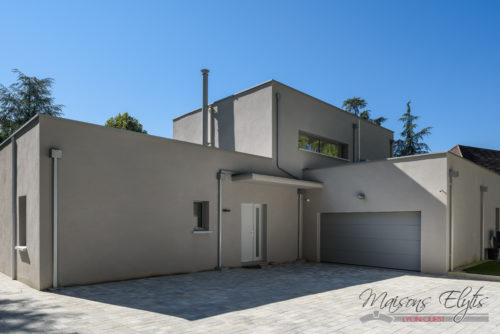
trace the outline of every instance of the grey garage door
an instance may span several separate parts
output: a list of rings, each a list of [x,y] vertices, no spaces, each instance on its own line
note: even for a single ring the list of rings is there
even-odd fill
[[[382,267],[420,271],[420,241],[421,237],[420,212],[389,212],[385,213],[326,213],[321,215],[321,239],[320,243],[321,251],[321,261]]]

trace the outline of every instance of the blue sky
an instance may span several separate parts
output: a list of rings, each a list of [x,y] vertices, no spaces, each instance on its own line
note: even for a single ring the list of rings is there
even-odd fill
[[[397,120],[404,111],[406,102],[411,99],[414,113],[420,116],[419,126],[433,126],[432,135],[426,140],[433,151],[447,150],[457,143],[468,145],[500,149],[499,115],[500,109],[500,1],[255,1],[88,1],[0,1],[2,39],[0,57],[0,84],[9,85],[15,78],[10,69],[17,68],[27,74],[55,78],[54,94],[57,102],[65,105],[65,117],[100,124],[117,113],[129,112],[139,119],[149,133],[167,137],[172,135],[172,118],[199,107],[201,99],[201,68],[210,68],[210,100],[216,100],[272,78],[338,106],[348,97],[360,96],[366,99],[374,117],[384,116],[390,119],[384,125],[399,134],[402,125]]]

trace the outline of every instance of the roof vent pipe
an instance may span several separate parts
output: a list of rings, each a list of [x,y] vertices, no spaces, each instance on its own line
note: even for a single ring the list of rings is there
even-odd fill
[[[205,146],[209,145],[208,144],[208,76],[209,70],[207,69],[202,69],[203,85],[202,111],[202,144]]]

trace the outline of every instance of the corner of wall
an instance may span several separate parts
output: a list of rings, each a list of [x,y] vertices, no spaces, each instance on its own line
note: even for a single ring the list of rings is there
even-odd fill
[[[51,163],[49,155],[49,150],[50,142],[48,138],[49,131],[48,128],[53,119],[49,118],[41,117],[39,124],[39,164],[38,168],[39,176],[39,194],[40,198],[39,205],[39,235],[40,241],[39,250],[40,254],[39,259],[39,290],[44,290],[52,287],[52,230],[51,217],[52,219],[51,200],[52,190],[50,186],[52,180],[51,167]]]

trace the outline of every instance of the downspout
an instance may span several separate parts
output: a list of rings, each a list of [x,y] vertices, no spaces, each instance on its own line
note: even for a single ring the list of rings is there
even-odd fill
[[[12,159],[12,208],[12,234],[11,265],[11,274],[12,280],[17,280],[17,256],[16,252],[17,236],[17,145],[16,140],[14,135],[11,139]]]
[[[358,119],[358,161],[361,161],[361,126],[360,119]]]
[[[353,123],[352,126],[353,130],[352,147],[352,161],[355,162],[356,162],[356,134],[357,124]]]
[[[221,169],[217,174],[218,184],[218,220],[217,224],[218,232],[217,260],[217,265],[215,270],[222,270],[222,229],[223,197],[223,183],[225,176],[233,174],[233,172]]]
[[[303,258],[303,195],[304,191],[303,189],[299,189],[297,190],[298,196],[298,250],[297,259],[300,260]]]
[[[280,95],[278,91],[275,95],[276,101],[276,165],[279,170],[285,173],[291,177],[295,179],[300,179],[284,169],[280,167],[279,162],[279,137],[280,139],[279,133],[279,129],[280,129],[279,125],[280,115],[280,111],[279,107]]]
[[[53,289],[58,288],[58,159],[62,158],[62,151],[57,149],[50,149],[50,156],[53,160]]]
[[[488,187],[481,185],[480,188],[480,261],[484,260],[484,193],[488,191]]]
[[[453,224],[453,210],[452,206],[453,202],[452,182],[454,177],[458,177],[459,175],[458,171],[452,170],[454,169],[449,169],[449,203],[448,207],[449,211],[449,270],[452,271],[454,266],[453,261],[453,252],[454,248],[453,239],[454,235]]]
[[[214,118],[215,109],[212,104],[212,106],[209,107],[210,133],[210,145],[211,147],[215,147],[215,125]]]

